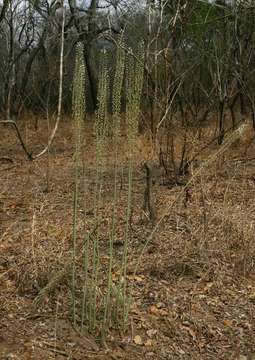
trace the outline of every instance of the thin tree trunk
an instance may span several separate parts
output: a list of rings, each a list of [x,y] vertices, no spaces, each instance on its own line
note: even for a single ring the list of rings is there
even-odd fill
[[[84,60],[85,62],[88,79],[89,86],[90,90],[90,95],[92,106],[92,111],[94,111],[97,107],[97,99],[96,82],[96,78],[95,78],[93,69],[91,63],[91,51],[90,46],[92,45],[86,45],[85,43],[84,48]]]
[[[223,142],[224,138],[224,111],[225,103],[224,101],[220,101],[219,108],[219,128],[218,143],[220,146]]]
[[[2,8],[0,14],[0,23],[2,22],[5,16],[5,14],[7,10],[9,4],[9,0],[3,0],[3,3]]]
[[[31,72],[32,66],[37,55],[41,49],[43,45],[43,42],[46,36],[47,32],[47,25],[46,25],[43,31],[41,38],[37,47],[32,50],[30,54],[24,70],[23,76],[21,82],[19,93],[19,97],[18,101],[16,105],[16,113],[18,113],[19,114],[22,107],[22,104],[24,100],[24,96]]]

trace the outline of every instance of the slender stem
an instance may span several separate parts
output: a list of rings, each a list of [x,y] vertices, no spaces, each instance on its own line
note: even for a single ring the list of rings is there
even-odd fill
[[[73,244],[72,265],[72,291],[73,311],[73,321],[74,327],[76,324],[76,300],[75,296],[76,288],[76,267],[75,263],[76,253],[77,231],[77,215],[78,195],[78,167],[77,160],[76,158],[75,175],[75,182],[74,195],[73,216]]]
[[[122,294],[123,306],[123,330],[125,329],[126,321],[127,306],[126,301],[127,282],[126,278],[127,272],[127,265],[128,251],[129,229],[130,220],[132,205],[132,193],[133,171],[133,161],[131,152],[129,157],[128,172],[128,189],[127,210],[126,214],[125,233],[124,243],[123,260],[123,268],[122,272],[123,280],[122,278],[123,284],[123,290]]]
[[[80,184],[80,171],[82,160],[82,146],[84,142],[84,138],[82,134],[82,126],[84,118],[84,95],[85,91],[84,87],[84,82],[85,76],[83,59],[82,52],[83,51],[82,44],[78,43],[76,50],[76,57],[74,77],[73,92],[73,109],[74,127],[75,149],[75,156],[74,165],[75,169],[74,190],[73,217],[73,233],[72,274],[72,289],[73,311],[73,321],[76,326],[76,258],[78,215],[79,186]],[[84,160],[83,163],[84,166]]]

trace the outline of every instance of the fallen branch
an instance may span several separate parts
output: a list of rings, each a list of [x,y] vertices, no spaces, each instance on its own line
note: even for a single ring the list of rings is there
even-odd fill
[[[8,171],[16,167],[17,165],[18,164],[14,164],[8,167],[0,168],[0,171]]]
[[[29,152],[23,140],[17,125],[15,121],[11,120],[0,120],[0,124],[7,124],[11,125],[15,128],[17,136],[22,147],[28,159],[31,161],[33,160],[32,154]]]
[[[13,159],[10,158],[5,156],[1,156],[3,157],[0,157],[0,162],[3,162],[14,163]]]
[[[0,157],[0,165],[3,165],[6,163],[10,163],[13,165],[6,165],[2,167],[0,166],[0,171],[7,171],[17,166],[17,162],[16,164],[13,159],[9,158],[10,157],[2,156],[4,157]]]

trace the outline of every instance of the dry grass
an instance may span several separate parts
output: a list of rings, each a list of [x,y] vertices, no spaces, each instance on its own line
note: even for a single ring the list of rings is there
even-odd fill
[[[144,184],[140,163],[151,156],[149,142],[144,135],[137,140],[134,191],[134,207],[132,215],[132,236],[129,251],[128,277],[132,288],[133,303],[129,333],[123,335],[112,329],[108,337],[110,353],[103,349],[89,336],[80,336],[72,330],[69,320],[70,293],[68,273],[37,309],[33,303],[38,293],[67,262],[70,257],[71,241],[73,172],[73,145],[69,121],[63,121],[51,154],[50,192],[45,193],[46,158],[30,164],[24,157],[14,136],[8,128],[4,128],[0,148],[1,156],[12,158],[15,166],[6,171],[7,163],[0,163],[1,188],[0,193],[0,356],[3,360],[8,352],[20,359],[86,359],[128,358],[134,359],[241,359],[241,355],[252,360],[255,352],[254,332],[255,320],[255,262],[254,227],[255,161],[246,160],[253,157],[254,143],[250,145],[245,156],[246,142],[243,137],[215,160],[206,166],[184,191],[182,186],[164,186],[155,178],[153,193],[159,218],[173,202],[173,207],[164,219],[154,237],[147,246],[136,276],[133,272],[147,235],[151,233],[152,225],[145,221],[142,211]],[[125,166],[119,186],[118,217],[117,242],[114,247],[116,259],[121,259],[127,185]],[[91,201],[95,171],[92,129],[87,127],[87,202]],[[46,121],[37,132],[29,121],[26,134],[30,148],[37,149],[46,141]],[[104,175],[105,185],[104,193],[104,214],[110,213],[109,194],[113,179],[111,148],[109,143],[108,167]],[[107,263],[106,239],[100,236],[101,264]],[[88,232],[93,226],[92,205],[86,215]],[[216,149],[214,143],[200,158],[201,162],[206,160]],[[119,262],[115,261],[112,280],[117,281],[119,274]],[[122,156],[124,165],[126,156],[126,146],[123,140]],[[247,128],[244,136],[250,139],[252,130]],[[203,140],[196,140],[195,147],[202,146]],[[102,223],[102,233],[108,228]],[[207,139],[212,130],[207,128]]]

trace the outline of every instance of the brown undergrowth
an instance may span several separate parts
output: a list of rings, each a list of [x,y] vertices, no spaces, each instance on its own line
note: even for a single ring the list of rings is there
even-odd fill
[[[153,178],[152,194],[158,218],[166,214],[158,230],[146,247],[136,274],[134,270],[145,243],[153,228],[143,209],[145,177],[141,164],[151,156],[149,142],[144,135],[137,139],[136,147],[131,234],[128,252],[128,284],[133,298],[128,332],[124,334],[112,326],[105,344],[101,344],[97,335],[79,334],[72,328],[70,320],[70,278],[68,270],[42,298],[36,306],[35,300],[42,289],[68,265],[71,250],[73,171],[73,152],[72,130],[68,119],[61,125],[50,154],[49,184],[46,188],[47,168],[47,158],[42,158],[32,163],[26,160],[12,130],[6,127],[1,128],[2,139],[0,145],[0,313],[0,359],[224,359],[255,359],[255,312],[255,252],[254,237],[255,215],[255,162],[253,158],[254,144],[250,141],[252,130],[247,128],[243,137],[234,143],[213,161],[204,166],[201,172],[191,181],[193,169],[183,177],[181,186],[163,180],[166,174],[152,162]],[[118,223],[116,240],[114,246],[115,261],[112,274],[113,282],[118,282],[120,274],[119,268],[123,249],[123,232],[127,191],[127,170],[124,164],[120,171],[118,186]],[[92,206],[86,208],[86,231],[93,229],[93,193],[95,174],[95,160],[92,125],[88,125],[86,131],[87,158],[86,163],[86,202]],[[46,123],[39,122],[39,129],[35,130],[32,121],[27,121],[26,129],[21,122],[22,132],[30,148],[36,151],[47,142]],[[109,195],[113,180],[111,146],[109,142],[107,153],[107,166],[104,173],[103,210],[106,218],[111,211]],[[107,225],[102,221],[99,242],[102,268],[107,265],[108,258],[106,241]],[[205,163],[209,156],[218,149],[214,143],[199,156],[196,166]],[[204,129],[203,138],[194,142],[196,152],[212,134],[212,129]],[[126,158],[125,136],[122,135],[123,142],[120,153],[123,165]],[[77,266],[81,266],[78,253]],[[81,203],[79,211],[83,211]]]

